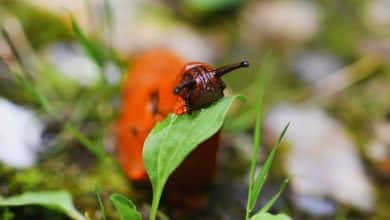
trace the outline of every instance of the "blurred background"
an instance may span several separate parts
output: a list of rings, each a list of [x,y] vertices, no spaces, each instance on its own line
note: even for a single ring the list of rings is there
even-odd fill
[[[263,160],[284,125],[290,121],[291,125],[276,159],[259,205],[264,204],[278,189],[282,180],[287,176],[293,177],[288,187],[272,211],[284,212],[297,219],[390,219],[390,0],[282,0],[278,1],[256,0],[89,0],[81,1],[53,0],[0,0],[0,23],[2,30],[0,47],[0,196],[7,196],[35,190],[64,189],[70,191],[78,209],[88,213],[93,220],[101,216],[94,192],[95,184],[100,186],[105,202],[111,192],[124,193],[143,209],[150,200],[147,192],[136,190],[118,165],[112,125],[120,109],[120,82],[131,65],[134,56],[150,49],[163,47],[171,50],[188,61],[201,61],[216,66],[246,60],[251,61],[251,67],[226,76],[227,94],[245,94],[248,102],[234,106],[225,123],[219,155],[218,172],[207,209],[194,215],[192,219],[242,219],[245,209],[249,163],[251,155],[258,73],[262,61],[267,64],[266,70],[273,73],[272,81],[267,87],[263,127],[264,146],[260,155]],[[8,210],[0,208],[0,218],[15,219],[67,219],[60,214],[38,207],[21,207]],[[107,205],[109,219],[118,219],[111,206]],[[263,58],[270,50],[272,55]]]

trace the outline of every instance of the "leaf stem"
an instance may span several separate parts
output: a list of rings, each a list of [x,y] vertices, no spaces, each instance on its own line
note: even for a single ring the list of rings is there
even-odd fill
[[[163,187],[157,187],[159,188],[155,191],[153,193],[152,205],[150,213],[149,220],[155,220],[157,216],[158,212],[159,203],[161,198],[162,192],[163,191],[159,189]]]

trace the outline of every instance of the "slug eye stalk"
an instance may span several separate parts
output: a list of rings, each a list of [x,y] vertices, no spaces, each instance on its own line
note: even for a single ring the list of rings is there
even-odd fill
[[[245,68],[249,67],[249,62],[247,61],[241,61],[243,62],[228,65],[215,69],[214,72],[215,76],[219,78],[220,77],[230,72],[239,68]]]
[[[195,86],[196,82],[194,79],[189,79],[191,80],[187,80],[181,83],[177,86],[174,89],[174,94],[178,94],[183,88],[189,88]]]

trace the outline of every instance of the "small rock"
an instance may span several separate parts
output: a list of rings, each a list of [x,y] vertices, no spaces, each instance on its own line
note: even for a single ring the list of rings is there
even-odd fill
[[[374,124],[374,138],[368,144],[366,152],[368,157],[375,163],[377,170],[384,174],[388,179],[390,172],[390,123],[385,121],[381,121]]]
[[[221,50],[215,45],[213,41],[208,38],[207,34],[198,32],[187,26],[183,25],[179,25],[172,30],[166,37],[164,45],[172,50],[176,52],[183,57],[188,60],[200,60],[204,62],[211,62],[215,60]]]
[[[390,145],[390,122],[386,121],[381,121],[383,122],[379,122],[374,125],[374,130],[379,140],[383,141],[385,144]]]
[[[113,0],[112,7],[114,12],[112,40],[114,47],[122,53],[127,54],[132,54],[152,48],[161,47],[172,50],[188,60],[201,60],[206,62],[210,62],[214,60],[217,54],[218,49],[212,40],[211,40],[203,33],[199,33],[186,24],[179,21],[173,16],[171,12],[159,3],[151,0],[145,1],[127,1]],[[161,14],[157,16],[144,8],[152,8],[157,9],[156,5],[160,6]]]
[[[365,79],[374,73],[376,73],[376,71],[382,64],[382,60],[376,56],[364,56],[352,64],[348,65],[333,73],[325,77],[311,85],[310,88],[316,98],[322,98],[322,99],[337,95],[339,93],[355,84]]]
[[[343,67],[343,64],[340,59],[331,54],[327,52],[321,51],[303,51],[292,55],[292,60],[291,65],[294,72],[305,82],[310,85],[335,72]]]
[[[390,145],[388,145],[385,143],[379,140],[373,140],[368,144],[367,153],[368,157],[374,161],[377,162],[383,162],[387,160],[390,160]]]
[[[42,147],[42,140],[41,136],[45,125],[38,119],[32,111],[21,106],[16,105],[0,97],[0,161],[10,166],[17,168],[27,168],[33,166],[37,160],[38,154]]]
[[[293,197],[294,205],[295,205],[300,209],[312,215],[317,216],[333,216],[336,212],[336,208],[334,204],[330,201],[328,201],[324,199],[306,196],[300,196],[298,195]]]
[[[358,46],[358,50],[362,56],[368,56],[366,55],[372,56],[376,56],[383,59],[382,60],[382,61],[387,63],[389,62],[390,54],[390,39],[386,37],[370,37],[372,38],[363,39],[359,42]]]
[[[289,143],[290,149],[284,162],[284,166],[292,177],[292,187],[295,194],[299,196],[306,196],[316,198],[320,198],[331,197],[342,203],[350,205],[365,211],[371,211],[374,206],[374,201],[372,185],[366,176],[355,145],[340,123],[328,115],[317,107],[312,106],[283,104],[276,107],[270,111],[265,119],[265,127],[268,134],[273,135],[277,135],[288,121],[291,121],[291,125],[285,136],[285,141]]]
[[[316,6],[316,5],[307,1],[301,1],[294,0],[290,1],[262,1],[251,4],[243,11],[243,22],[244,30],[241,32],[244,37],[251,41],[257,41],[260,39],[267,39],[288,41],[295,42],[302,42],[314,36],[319,31],[319,11]]]
[[[118,66],[111,62],[107,63],[109,64],[106,64],[104,71],[105,72],[105,76],[109,84],[115,85],[119,83],[121,79],[122,75],[122,71],[121,70]]]
[[[365,8],[364,17],[368,28],[375,31],[382,33],[390,33],[389,31],[390,25],[390,0],[374,0],[368,2]]]

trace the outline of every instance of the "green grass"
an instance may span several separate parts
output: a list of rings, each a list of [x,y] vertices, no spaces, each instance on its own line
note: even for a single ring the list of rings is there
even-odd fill
[[[101,216],[102,214],[101,220],[106,220],[106,213],[104,205],[102,200],[101,195],[100,189],[98,185],[96,185],[95,190],[96,195],[99,205],[100,210],[101,212]]]
[[[59,109],[56,108],[52,101],[50,101],[48,97],[35,85],[34,80],[35,75],[29,70],[22,60],[17,48],[15,44],[10,37],[7,31],[4,27],[1,27],[1,32],[4,38],[12,50],[14,56],[20,68],[20,71],[13,71],[13,76],[21,88],[32,98],[33,102],[37,103],[50,117],[59,122],[64,121],[61,117],[62,114]],[[103,146],[92,140],[86,136],[75,126],[70,122],[66,122],[64,128],[68,132],[77,140],[92,154],[101,161],[104,161],[105,154],[103,151]],[[52,92],[57,93],[54,89]]]
[[[264,98],[267,86],[272,73],[268,71],[263,71],[269,69],[267,67],[268,63],[263,62],[260,70],[258,74],[260,75],[258,90],[258,96],[256,110],[256,117],[255,128],[253,136],[253,150],[251,162],[250,167],[250,171],[247,202],[245,218],[247,220],[249,220],[260,195],[260,193],[265,183],[278,147],[289,126],[289,122],[285,127],[280,135],[280,136],[266,160],[258,174],[256,174],[256,166],[258,161],[258,157],[260,152],[261,140],[261,131],[262,117]],[[284,189],[288,181],[285,181],[279,192],[259,211],[262,212],[267,212],[272,205],[273,205]],[[269,56],[272,56],[270,51],[262,61],[267,61]]]

